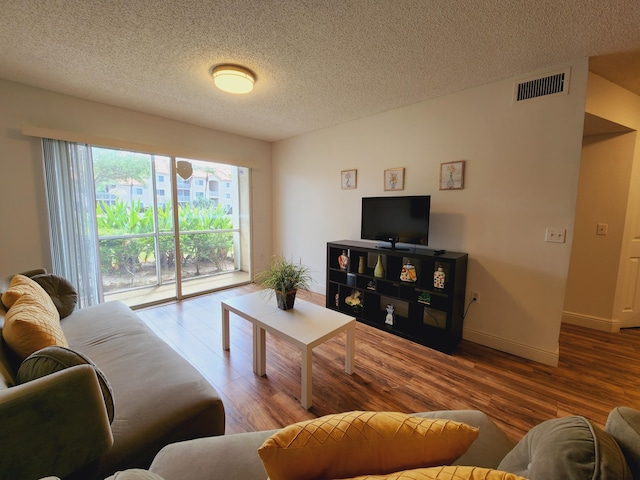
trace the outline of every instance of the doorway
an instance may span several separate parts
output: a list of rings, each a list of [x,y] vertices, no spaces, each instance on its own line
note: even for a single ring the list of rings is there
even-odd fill
[[[604,331],[617,331],[621,328],[640,325],[640,269],[640,250],[632,248],[639,235],[629,235],[640,216],[640,203],[635,193],[634,164],[637,136],[637,132],[632,129],[600,117],[586,113],[573,240],[562,321]]]

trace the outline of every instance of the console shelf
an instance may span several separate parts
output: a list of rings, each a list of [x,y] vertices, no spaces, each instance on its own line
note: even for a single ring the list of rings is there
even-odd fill
[[[454,350],[461,339],[464,309],[468,255],[464,253],[446,252],[437,256],[434,251],[420,246],[406,250],[377,248],[371,243],[345,240],[327,243],[326,307],[354,316],[359,321],[448,354]],[[408,264],[415,268],[415,281],[404,281],[400,278],[403,267]],[[393,325],[386,323],[388,304],[394,306]],[[382,276],[376,276],[375,267],[379,261],[385,270]],[[355,307],[347,303],[355,297],[360,298],[362,305]],[[348,257],[341,267],[340,255]]]

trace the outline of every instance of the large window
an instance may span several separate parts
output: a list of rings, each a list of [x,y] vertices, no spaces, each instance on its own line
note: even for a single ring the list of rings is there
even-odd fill
[[[241,190],[249,191],[247,169],[228,165],[95,147],[92,147],[96,196],[96,214],[103,289],[105,295],[173,285],[166,297],[180,296],[187,281],[200,280],[199,288],[190,288],[190,294],[212,289],[212,283],[200,281],[210,277],[239,272],[246,272],[241,281],[247,281],[249,260],[247,222],[241,222],[240,214],[248,217],[248,207],[240,202]],[[188,178],[183,178],[176,174],[175,162],[188,162],[192,169]],[[224,184],[224,205],[219,204],[218,184]],[[177,213],[172,209],[177,205]]]

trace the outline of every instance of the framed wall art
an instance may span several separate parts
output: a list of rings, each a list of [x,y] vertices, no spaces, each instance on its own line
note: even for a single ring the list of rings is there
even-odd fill
[[[440,184],[439,189],[442,190],[464,189],[464,173],[465,161],[456,161],[452,162],[441,163],[440,172]]]
[[[357,172],[356,168],[351,170],[343,170],[341,173],[341,189],[357,189]]]
[[[404,190],[404,168],[394,168],[390,169],[386,169],[384,172],[384,191],[400,190]]]

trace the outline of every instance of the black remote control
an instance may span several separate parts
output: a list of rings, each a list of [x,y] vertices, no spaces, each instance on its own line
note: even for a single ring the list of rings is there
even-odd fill
[[[447,251],[443,249],[444,250],[436,250],[434,251],[434,255],[437,256],[444,254]]]

